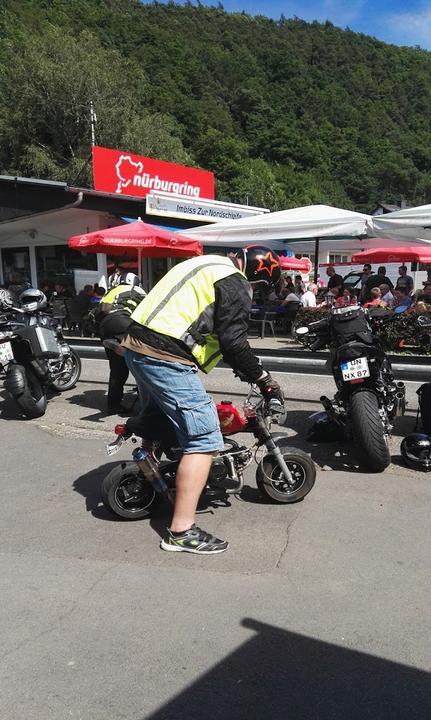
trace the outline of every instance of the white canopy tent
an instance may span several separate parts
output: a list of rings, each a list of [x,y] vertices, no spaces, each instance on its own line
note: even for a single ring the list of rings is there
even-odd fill
[[[425,243],[431,243],[431,205],[425,205],[412,208],[408,208],[390,213],[372,217],[374,235],[382,235],[386,238],[400,242],[413,241],[418,244]]]
[[[274,248],[282,248],[286,243],[293,244],[301,250],[306,243],[310,247],[309,241],[316,238],[327,239],[332,243],[345,242],[346,238],[352,238],[352,250],[376,246],[376,238],[382,247],[396,244],[414,240],[419,243],[431,243],[431,205],[407,209],[378,216],[374,216],[324,205],[312,205],[298,208],[202,226],[186,230],[188,236],[197,238],[208,246],[212,245],[238,247],[251,242],[273,243]]]
[[[187,236],[197,238],[206,246],[240,247],[250,243],[264,243],[279,251],[293,244],[296,252],[314,252],[316,258],[315,273],[317,273],[320,243],[330,244],[332,251],[337,252],[337,248],[353,252],[377,247],[388,247],[414,240],[416,244],[431,243],[431,205],[407,209],[383,215],[374,216],[324,205],[313,205],[303,207],[188,229]]]
[[[307,238],[340,237],[351,237],[366,236],[369,228],[369,220],[371,216],[355,212],[323,205],[314,205],[271,213],[199,227],[187,230],[187,234],[191,237],[199,238],[206,246],[212,245],[238,247],[251,242],[264,243],[272,242],[274,247],[282,247],[284,243],[303,240]]]

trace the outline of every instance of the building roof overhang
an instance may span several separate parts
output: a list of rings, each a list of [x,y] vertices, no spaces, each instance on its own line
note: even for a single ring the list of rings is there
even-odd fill
[[[0,175],[0,232],[12,229],[11,225],[26,219],[45,225],[48,215],[57,214],[56,221],[60,219],[59,213],[68,212],[72,205],[76,205],[73,217],[82,224],[83,232],[85,232],[84,212],[100,214],[109,218],[119,218],[124,216],[137,219],[139,217],[148,222],[155,224],[162,224],[162,220],[155,217],[146,215],[146,203],[145,198],[141,198],[97,191],[92,189],[70,186],[65,183],[34,178],[28,178]],[[176,219],[175,224],[179,229],[201,224],[192,220]],[[49,221],[52,225],[53,217]]]

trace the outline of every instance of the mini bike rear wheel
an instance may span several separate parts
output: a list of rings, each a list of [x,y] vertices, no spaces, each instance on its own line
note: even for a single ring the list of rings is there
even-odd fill
[[[123,462],[112,470],[104,479],[102,485],[102,501],[106,508],[120,517],[131,520],[145,519],[151,515],[160,502],[161,496],[155,491],[153,487],[142,475],[134,462]]]

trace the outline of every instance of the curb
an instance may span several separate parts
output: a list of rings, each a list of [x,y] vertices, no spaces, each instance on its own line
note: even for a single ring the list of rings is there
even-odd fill
[[[302,357],[303,353],[299,351],[298,356],[288,355],[283,357],[276,355],[255,353],[268,370],[277,372],[332,375],[330,370],[326,367],[328,356],[314,357]],[[417,362],[418,358],[411,356],[416,362],[400,362],[397,356],[389,356],[391,360],[393,369],[397,378],[402,380],[431,381],[431,358],[424,358],[424,362]],[[103,348],[98,344],[88,342],[84,344],[71,342],[70,344],[82,359],[107,359]],[[222,368],[228,365],[221,364]]]

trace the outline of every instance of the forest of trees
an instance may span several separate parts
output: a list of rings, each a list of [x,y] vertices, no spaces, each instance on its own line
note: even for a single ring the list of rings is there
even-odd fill
[[[325,203],[369,212],[379,201],[415,205],[431,202],[431,54],[418,48],[401,48],[331,25],[281,18],[277,21],[261,16],[225,12],[223,8],[189,4],[143,4],[137,0],[2,0],[0,7],[0,173],[64,181],[91,186],[91,168],[85,164],[90,152],[90,100],[95,105],[98,144],[211,170],[217,175],[217,199],[281,209],[312,203]]]

